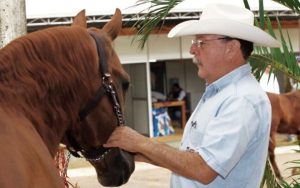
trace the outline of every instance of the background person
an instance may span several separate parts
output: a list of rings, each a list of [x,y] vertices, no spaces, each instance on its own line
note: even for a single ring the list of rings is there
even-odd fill
[[[176,100],[180,101],[185,99],[186,95],[186,92],[180,87],[179,83],[174,83],[171,88],[170,93],[169,91],[167,99],[170,100]]]
[[[125,126],[119,127],[114,131],[104,146],[109,147],[119,147],[136,154],[136,160],[148,162],[168,169],[172,171],[171,182],[171,188],[200,188],[204,187],[215,188],[225,187],[234,188],[258,188],[262,179],[267,157],[271,119],[271,107],[267,96],[251,72],[251,68],[246,60],[253,50],[253,43],[264,46],[279,47],[279,43],[269,35],[253,25],[254,21],[254,16],[252,12],[244,8],[223,4],[212,4],[203,9],[200,20],[187,21],[177,25],[169,32],[169,37],[175,37],[189,35],[196,35],[190,48],[190,53],[194,56],[198,70],[198,76],[206,80],[207,87],[196,108],[185,126],[183,136],[179,150],[159,142],[150,139]]]
[[[167,96],[167,100],[170,101],[185,101],[186,103],[186,92],[180,87],[179,83],[174,83],[172,86],[170,91]],[[179,122],[180,125],[181,113],[181,107],[171,107],[167,109],[171,118],[172,122],[173,125],[175,126],[178,124],[175,122]]]

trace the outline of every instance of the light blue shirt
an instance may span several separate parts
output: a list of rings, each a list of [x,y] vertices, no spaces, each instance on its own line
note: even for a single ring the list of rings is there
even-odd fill
[[[251,68],[249,64],[245,64],[226,75],[208,86],[201,99],[187,123],[184,132],[180,148],[180,150],[190,150],[198,153],[205,160],[208,165],[218,173],[218,176],[208,185],[201,184],[200,182],[183,177],[173,173],[171,177],[171,188],[178,188],[258,188],[263,176],[267,156],[271,119],[271,106],[268,98],[251,72]],[[201,173],[201,168],[198,172]]]

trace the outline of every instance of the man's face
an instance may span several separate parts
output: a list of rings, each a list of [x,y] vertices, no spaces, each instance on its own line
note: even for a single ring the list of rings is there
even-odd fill
[[[219,35],[197,35],[193,41],[191,46],[190,49],[190,53],[194,56],[194,60],[198,68],[198,76],[206,80],[207,83],[209,84],[220,78],[222,70],[222,66],[224,66],[224,62],[226,59],[225,53],[226,47],[226,41],[223,36]]]

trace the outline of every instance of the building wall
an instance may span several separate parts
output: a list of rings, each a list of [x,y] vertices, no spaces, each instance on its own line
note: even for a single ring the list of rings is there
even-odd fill
[[[300,52],[300,28],[293,28],[289,29],[283,29],[283,35],[287,43],[288,42],[289,42],[288,38],[290,38],[291,42],[294,52]],[[280,36],[279,35],[278,29],[276,32],[276,36]]]
[[[131,127],[143,134],[148,135],[149,135],[149,121],[148,112],[147,95],[147,91],[146,76],[145,78],[146,72],[145,63],[136,63],[134,64],[128,64],[124,65],[125,69],[128,73],[130,75],[131,81],[131,85],[126,96],[125,115],[126,125]]]

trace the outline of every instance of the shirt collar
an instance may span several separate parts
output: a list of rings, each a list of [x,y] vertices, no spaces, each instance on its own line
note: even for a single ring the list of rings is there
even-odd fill
[[[217,93],[225,87],[232,83],[234,83],[236,82],[246,75],[251,74],[251,67],[248,63],[241,66],[230,72],[214,82],[208,85],[207,86],[204,94],[203,97],[207,98],[211,97]]]

